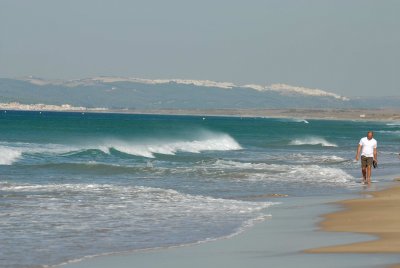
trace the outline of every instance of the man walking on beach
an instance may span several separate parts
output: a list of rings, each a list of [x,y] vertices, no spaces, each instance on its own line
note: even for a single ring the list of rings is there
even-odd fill
[[[367,133],[367,137],[362,138],[359,143],[357,150],[356,159],[357,162],[359,159],[360,151],[361,153],[361,163],[363,179],[363,183],[366,184],[370,184],[371,182],[371,166],[375,164],[377,164],[377,142],[373,137],[373,133],[374,132],[370,131]]]

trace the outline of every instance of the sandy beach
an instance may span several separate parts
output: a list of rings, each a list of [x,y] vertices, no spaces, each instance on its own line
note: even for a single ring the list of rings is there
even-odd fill
[[[400,253],[400,184],[382,191],[367,193],[363,198],[338,202],[345,208],[345,210],[326,215],[324,220],[320,225],[324,231],[337,232],[346,232],[368,234],[378,238],[374,240],[365,242],[346,244],[307,250],[307,252],[314,253]]]

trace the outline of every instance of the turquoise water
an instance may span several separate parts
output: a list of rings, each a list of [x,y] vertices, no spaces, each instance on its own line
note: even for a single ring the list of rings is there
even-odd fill
[[[252,118],[102,114],[18,112],[2,111],[0,117],[0,241],[0,267],[31,267],[56,264],[82,257],[107,253],[194,243],[231,235],[237,233],[257,219],[268,218],[270,206],[278,206],[284,199],[271,198],[268,194],[283,194],[296,197],[323,196],[359,191],[359,164],[353,161],[358,141],[370,129],[375,130],[379,148],[379,168],[373,173],[377,181],[389,181],[397,171],[400,134],[399,123]]]

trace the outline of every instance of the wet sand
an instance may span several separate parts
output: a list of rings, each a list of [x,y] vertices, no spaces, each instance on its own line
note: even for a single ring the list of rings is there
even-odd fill
[[[369,192],[359,199],[338,202],[346,209],[336,212],[324,216],[324,220],[320,224],[321,230],[332,232],[344,232],[373,235],[377,239],[370,241],[339,245],[318,248],[314,249],[306,250],[307,253],[396,253],[400,253],[400,185],[398,181],[394,187],[384,190],[376,192]],[[399,265],[391,267],[400,267]]]

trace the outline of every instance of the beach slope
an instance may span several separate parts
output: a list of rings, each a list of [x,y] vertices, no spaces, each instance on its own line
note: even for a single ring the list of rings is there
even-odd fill
[[[381,191],[368,193],[368,195],[361,199],[342,201],[338,203],[346,208],[341,211],[326,215],[324,220],[320,225],[324,231],[337,232],[346,232],[368,234],[378,237],[371,241],[354,243],[350,244],[331,246],[308,250],[305,252],[312,253],[400,253],[400,186],[397,185],[392,188]]]

